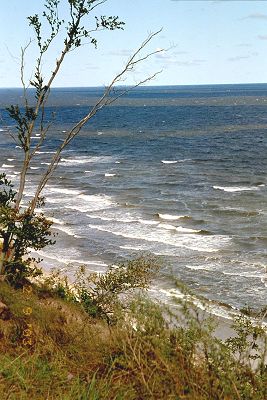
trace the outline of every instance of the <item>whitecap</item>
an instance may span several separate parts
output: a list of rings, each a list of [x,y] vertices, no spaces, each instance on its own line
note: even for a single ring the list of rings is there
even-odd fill
[[[105,173],[105,177],[113,177],[117,175],[114,173]]]
[[[134,227],[126,225],[122,226],[117,226],[113,222],[112,224],[103,226],[103,225],[88,224],[89,228],[98,230],[104,232],[108,232],[116,236],[120,236],[125,238],[134,239],[155,243],[162,243],[179,248],[184,248],[200,252],[217,252],[223,245],[227,244],[231,239],[228,237],[220,235],[205,237],[204,240],[202,236],[193,234],[191,235],[186,234],[184,235],[174,235],[172,231],[166,230],[165,231],[156,229],[156,230],[150,227],[141,231],[140,229],[134,229]]]
[[[176,230],[176,227],[170,224],[162,223],[161,223],[157,225],[159,226],[157,227],[169,230]]]
[[[14,165],[2,164],[2,168],[13,168],[16,166]]]
[[[62,188],[48,187],[49,192],[64,194],[77,195],[79,195],[81,192],[77,190],[73,189]]]
[[[57,152],[55,151],[36,151],[35,154],[54,154]]]
[[[75,263],[89,265],[93,265],[101,267],[108,267],[108,264],[105,263],[101,261],[92,261],[79,259],[75,259],[63,258],[60,256],[59,256],[48,254],[46,252],[38,250],[38,251],[35,252],[40,255],[42,257],[58,261],[65,264],[73,264]]]
[[[164,164],[175,164],[179,161],[173,160],[174,161],[170,160],[162,160],[160,161]]]
[[[173,215],[165,214],[157,213],[158,217],[165,220],[178,220],[184,218],[189,218],[188,216],[184,215]]]
[[[138,222],[145,225],[157,225],[160,223],[157,221],[151,220],[147,220],[139,219]]]
[[[214,186],[212,187],[217,190],[221,190],[227,192],[234,192],[247,191],[251,191],[258,190],[258,187],[245,187],[247,186],[242,187],[234,186],[230,187]]]
[[[63,232],[70,236],[74,237],[75,238],[81,238],[80,236],[76,235],[76,234],[73,230],[69,228],[64,226],[63,228],[61,225],[59,226],[54,227],[54,228]]]
[[[32,167],[31,165],[30,169],[34,170],[38,170],[40,168],[38,167]]]
[[[53,217],[48,217],[48,219],[52,221],[54,223],[60,225],[64,225],[64,222],[60,220]]]
[[[197,230],[189,228],[186,228],[178,226],[176,229],[177,232],[186,233],[197,233],[201,232],[201,230]]]

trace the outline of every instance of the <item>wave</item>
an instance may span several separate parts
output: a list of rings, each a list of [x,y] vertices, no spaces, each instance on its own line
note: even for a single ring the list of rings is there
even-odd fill
[[[255,186],[251,187],[247,187],[245,186],[241,187],[235,186],[229,187],[217,186],[213,186],[213,188],[217,190],[221,190],[227,192],[234,192],[249,191],[253,191],[258,190],[258,187]]]
[[[47,188],[49,191],[50,192],[64,194],[77,195],[81,194],[81,191],[80,191],[73,189],[61,188],[47,187]]]
[[[66,210],[67,209],[71,209],[84,213],[84,212],[88,212],[97,211],[109,208],[113,206],[114,206],[114,202],[112,201],[110,197],[103,195],[89,195],[81,194],[75,197],[75,205],[68,205],[70,204],[65,205]]]
[[[172,246],[176,248],[183,248],[201,252],[217,252],[223,245],[228,244],[231,238],[220,235],[216,236],[212,235],[204,238],[197,234],[187,235],[189,234],[181,235],[176,235],[172,232],[166,229],[165,232],[162,230],[154,229],[150,227],[141,231],[139,228],[135,229],[127,226],[119,227],[114,224],[104,225],[106,226],[89,224],[88,227],[99,231],[111,233],[116,236],[120,236],[125,238],[134,239],[155,243],[161,243]]]
[[[118,246],[122,249],[131,250],[139,251],[143,251],[144,250],[144,246],[135,246],[125,245],[123,246]]]
[[[175,164],[179,161],[175,160],[171,161],[173,160],[162,160],[160,161],[164,164]]]
[[[260,214],[260,212],[256,211],[251,211],[243,209],[228,207],[224,207],[226,208],[220,208],[217,210],[215,210],[215,212],[227,214],[232,215],[249,217],[250,216],[256,216]]]
[[[37,151],[34,153],[39,154],[54,154],[57,152],[55,151]]]
[[[138,222],[145,225],[159,225],[159,222],[158,221],[150,220],[138,219]]]
[[[176,227],[170,224],[162,223],[161,223],[157,225],[159,226],[157,227],[169,230],[176,230]]]
[[[46,252],[40,250],[36,251],[34,251],[42,257],[58,261],[58,262],[66,264],[72,264],[74,263],[88,265],[93,265],[103,267],[108,267],[108,264],[105,263],[101,261],[93,261],[78,259],[74,259],[66,258],[59,256],[48,254]]]
[[[30,169],[35,170],[41,169],[39,167],[35,167],[31,166]]]
[[[67,227],[62,227],[62,225],[58,226],[55,226],[54,229],[56,229],[65,233],[69,236],[76,238],[81,238],[81,236],[76,235],[76,233],[71,229]]]
[[[80,156],[82,157],[72,158],[61,158],[59,165],[66,166],[72,166],[85,164],[92,163],[107,163],[113,161],[114,161],[114,157],[110,156],[90,156],[92,157],[84,156]]]
[[[185,215],[173,215],[157,213],[156,215],[160,218],[166,220],[170,220],[174,221],[176,220],[188,218],[188,219],[192,217]]]
[[[66,224],[64,222],[60,220],[53,217],[48,217],[48,219],[52,221],[54,224],[62,225]]]
[[[114,173],[105,173],[105,177],[113,177],[117,175]]]
[[[85,164],[90,162],[90,159],[89,158],[79,159],[69,159],[61,158],[61,162],[60,160],[59,165],[70,165],[81,164]]]
[[[6,160],[11,162],[15,160],[16,159],[10,158],[9,158]]]
[[[16,165],[2,164],[2,168],[14,168],[15,166]]]
[[[190,299],[195,306],[200,309],[222,318],[232,320],[234,316],[238,316],[238,310],[228,305],[224,304],[220,304],[212,300],[208,300],[204,303],[194,295],[189,295],[183,292],[176,288],[164,289],[156,287],[158,288],[153,288],[149,289],[150,292],[154,292],[157,297],[161,294],[167,299],[174,298],[181,300],[182,299]]]
[[[186,233],[198,233],[203,232],[205,231],[192,229],[190,228],[186,228],[178,226],[176,229],[177,232]]]
[[[87,217],[94,219],[99,219],[105,221],[110,221],[121,222],[126,223],[137,222],[137,220],[133,218],[120,218],[104,216],[100,216],[95,214],[86,214]]]

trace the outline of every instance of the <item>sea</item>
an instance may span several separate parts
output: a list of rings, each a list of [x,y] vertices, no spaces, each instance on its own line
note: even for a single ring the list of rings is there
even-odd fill
[[[56,234],[56,244],[32,254],[41,258],[44,269],[59,268],[72,277],[80,264],[85,266],[88,271],[104,272],[111,265],[146,254],[155,254],[163,265],[160,275],[153,283],[149,293],[165,302],[172,302],[181,295],[175,281],[180,280],[191,288],[197,297],[205,297],[212,305],[214,312],[221,315],[232,310],[248,307],[258,310],[267,305],[267,84],[240,84],[232,85],[170,86],[149,86],[136,88],[94,116],[63,152],[57,169],[44,190],[45,204],[41,210],[54,221],[53,230]],[[27,177],[24,205],[30,200],[40,176],[44,174],[57,147],[62,143],[69,128],[86,115],[103,92],[103,88],[54,88],[47,106],[46,121],[51,124],[45,143],[37,153]],[[21,147],[14,139],[15,128],[5,109],[10,104],[22,104],[22,92],[18,89],[0,89],[0,172],[4,172],[17,187],[22,159]],[[117,96],[124,88],[117,88],[111,96]],[[32,143],[37,143],[39,134],[36,130]],[[30,102],[34,94],[29,90]]]

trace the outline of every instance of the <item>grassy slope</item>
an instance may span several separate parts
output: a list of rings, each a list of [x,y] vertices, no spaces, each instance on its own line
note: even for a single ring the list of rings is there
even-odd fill
[[[103,320],[93,319],[85,313],[81,306],[61,299],[54,294],[37,290],[28,296],[21,290],[15,290],[1,281],[0,286],[0,300],[9,307],[0,316],[0,398],[14,400],[62,399],[66,400],[105,399],[199,399],[242,399],[263,400],[267,398],[267,379],[266,368],[259,373],[254,373],[247,367],[241,367],[233,358],[227,349],[213,341],[208,330],[203,330],[193,322],[187,329],[170,329],[165,326],[158,308],[148,303],[134,303],[133,314],[144,329],[133,331],[128,324],[109,327]],[[25,331],[32,337],[32,345],[24,345],[25,330],[29,328],[31,332]],[[25,315],[26,307],[31,307],[31,314]],[[195,352],[197,347],[202,348],[201,352]]]

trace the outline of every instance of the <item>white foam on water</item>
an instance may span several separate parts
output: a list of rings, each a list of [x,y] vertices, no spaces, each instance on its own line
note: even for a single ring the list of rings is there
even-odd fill
[[[203,265],[185,265],[186,268],[193,270],[207,270],[211,271],[214,270],[214,267],[210,266],[207,265],[209,264],[205,264]]]
[[[159,222],[158,221],[150,220],[139,219],[138,222],[145,225],[159,225]]]
[[[78,263],[76,264],[94,265],[102,267],[108,267],[108,264],[105,263],[100,261],[92,261],[79,259],[67,258],[59,256],[53,255],[51,253],[47,254],[47,253],[41,250],[37,250],[39,251],[34,251],[42,257],[57,261],[61,263],[68,264],[73,264]]]
[[[30,169],[35,170],[41,169],[39,167],[35,167],[31,166]]]
[[[176,230],[176,227],[170,224],[163,223],[159,223],[158,226],[160,228],[166,229],[169,230]]]
[[[90,162],[89,158],[77,159],[69,159],[61,158],[61,162],[60,160],[59,165],[66,165],[64,166],[79,164],[85,164]]]
[[[179,161],[174,160],[176,161],[166,160],[162,160],[160,161],[164,164],[175,164]]]
[[[49,187],[48,185],[47,190],[48,188],[49,192],[63,194],[77,195],[81,194],[81,191],[80,191],[73,189],[61,188]]]
[[[34,153],[39,154],[54,154],[57,152],[55,151],[37,151]]]
[[[22,148],[21,146],[17,146],[16,144],[15,148],[23,149]]]
[[[41,162],[41,165],[50,165],[52,163],[45,162]]]
[[[144,246],[135,246],[125,245],[123,246],[118,246],[122,249],[131,250],[139,251],[143,251],[144,250]]]
[[[178,220],[184,218],[189,218],[188,216],[184,215],[173,215],[165,214],[157,213],[158,217],[165,220],[171,220],[173,221]]]
[[[56,218],[52,217],[48,217],[48,219],[52,221],[54,224],[62,225],[66,224],[64,222]]]
[[[176,229],[177,232],[186,233],[197,233],[201,232],[201,230],[197,230],[189,228],[185,228],[180,226],[179,225]]]
[[[259,190],[258,187],[252,186],[254,187],[241,187],[235,186],[231,187],[213,186],[213,188],[217,190],[221,190],[227,192],[237,192],[248,191],[252,191]]]
[[[105,173],[105,177],[113,177],[117,175],[114,173]]]
[[[11,162],[15,160],[14,158],[8,158],[7,161]]]
[[[110,217],[105,215],[91,214],[86,214],[87,217],[94,219],[99,219],[105,221],[112,221],[126,223],[137,222],[137,220],[133,218],[129,217],[130,218],[119,217],[121,216],[115,217]]]
[[[151,227],[145,227],[144,225],[142,230],[139,225],[138,227],[126,225],[122,226],[114,223],[113,224],[101,225],[91,224],[87,225],[92,229],[110,233],[116,236],[119,236],[131,239],[135,239],[155,243],[161,243],[173,246],[176,248],[185,248],[200,252],[216,252],[225,245],[228,244],[231,239],[229,237],[221,235],[200,236],[192,233],[191,235],[185,234],[175,234],[175,231],[171,230],[164,230]]]
[[[76,235],[76,234],[71,228],[65,227],[67,226],[62,227],[62,225],[58,226],[55,226],[54,228],[61,231],[65,233],[69,236],[71,236],[75,238],[81,238],[80,236]]]
[[[155,292],[155,295],[160,294],[167,298],[175,298],[179,300],[188,300],[200,309],[208,312],[219,317],[227,319],[231,319],[238,314],[238,310],[233,308],[229,309],[218,304],[208,301],[204,303],[196,297],[191,295],[182,293],[179,289],[173,288],[167,290],[159,288],[150,289],[151,292]]]
[[[2,168],[14,168],[15,166],[16,165],[2,164]]]
[[[93,156],[91,157],[85,156],[81,157],[71,158],[61,158],[59,165],[68,166],[72,166],[85,164],[92,163],[107,163],[113,161],[114,161],[114,157],[110,156]]]
[[[11,178],[15,178],[18,177],[14,174],[6,174],[6,177]]]
[[[81,194],[76,197],[75,201],[75,205],[66,205],[65,208],[70,209],[76,210],[80,212],[88,212],[97,211],[109,208],[115,205],[111,198],[105,195],[89,195]]]

